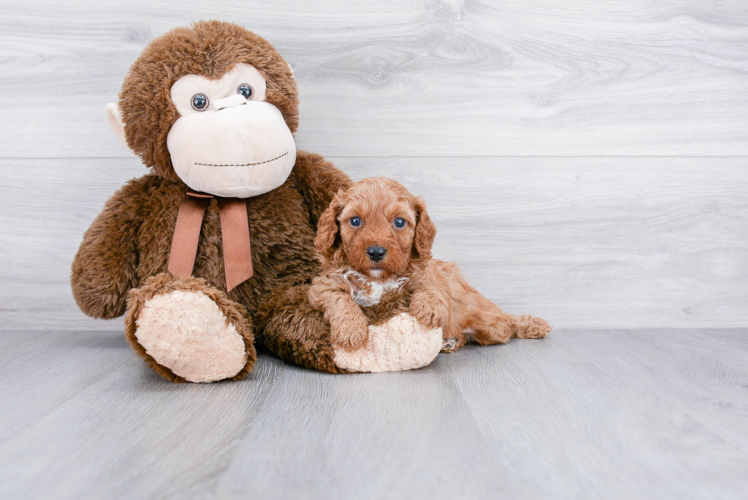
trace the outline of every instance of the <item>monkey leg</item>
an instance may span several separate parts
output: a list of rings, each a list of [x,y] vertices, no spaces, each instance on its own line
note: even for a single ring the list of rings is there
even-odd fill
[[[332,373],[401,371],[419,368],[427,365],[435,359],[442,345],[442,333],[440,328],[427,329],[406,313],[402,313],[381,324],[369,326],[368,338],[365,346],[353,351],[335,347],[331,339],[330,327],[323,313],[311,307],[308,296],[310,285],[301,285],[282,290],[260,306],[256,319],[258,340],[280,358],[302,366]]]
[[[279,291],[261,304],[255,317],[259,342],[281,359],[302,366],[331,373],[347,373],[344,369],[338,367],[335,362],[335,354],[331,340],[330,327],[322,312],[316,310],[309,304],[308,293],[310,285],[298,285]]]
[[[225,293],[209,285],[202,279],[190,277],[175,277],[167,272],[147,279],[141,288],[131,290],[128,298],[125,331],[127,340],[134,349],[156,373],[173,382],[211,382],[227,379],[238,380],[245,377],[253,369],[256,357],[251,323],[243,306],[227,298]]]

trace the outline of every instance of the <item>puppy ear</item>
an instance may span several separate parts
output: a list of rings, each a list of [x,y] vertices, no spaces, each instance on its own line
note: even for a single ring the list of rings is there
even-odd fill
[[[317,233],[314,243],[317,253],[325,259],[329,261],[333,254],[335,245],[339,235],[339,228],[337,219],[344,205],[341,198],[344,191],[340,190],[334,197],[327,209],[323,212],[319,219]]]
[[[426,204],[422,197],[416,197],[415,204],[417,215],[417,220],[414,239],[414,249],[420,259],[427,260],[432,257],[431,250],[436,233],[436,229],[426,210]]]

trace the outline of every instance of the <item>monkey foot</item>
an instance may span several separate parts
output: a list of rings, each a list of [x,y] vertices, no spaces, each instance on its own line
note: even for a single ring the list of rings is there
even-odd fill
[[[253,340],[246,321],[237,317],[241,315],[241,308],[229,300],[219,291],[194,278],[179,278],[175,280],[168,277],[157,277],[160,282],[156,284],[161,293],[154,293],[154,282],[149,282],[131,298],[134,307],[133,314],[128,313],[128,339],[138,352],[143,355],[154,370],[161,375],[174,381],[207,382],[243,377],[253,366],[255,358]],[[187,287],[180,287],[177,280],[188,280]]]
[[[369,339],[366,345],[361,349],[351,352],[340,349],[335,349],[335,363],[339,367],[352,372],[380,372],[410,370],[420,368],[431,363],[438,355],[442,346],[442,328],[427,329],[418,323],[413,317],[406,313],[401,313],[380,326],[369,325]]]

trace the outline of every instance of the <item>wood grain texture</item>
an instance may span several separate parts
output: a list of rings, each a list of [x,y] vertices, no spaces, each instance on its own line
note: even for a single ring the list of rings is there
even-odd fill
[[[330,158],[355,179],[379,174],[399,179],[415,193],[425,196],[438,231],[434,251],[437,258],[457,262],[473,285],[510,313],[533,313],[562,328],[748,327],[748,197],[748,171],[743,158]],[[85,231],[106,200],[126,179],[146,172],[135,160],[78,159],[74,160],[1,160],[0,169],[5,182],[0,187],[0,251],[3,257],[0,272],[0,329],[122,329],[122,321],[104,322],[85,319],[73,302],[69,286],[70,264]],[[27,192],[27,186],[34,186],[33,196]]]
[[[301,127],[297,137],[299,146],[328,156],[633,155],[747,155],[748,149],[748,6],[744,1],[599,1],[577,5],[550,0],[494,2],[469,0],[381,0],[370,2],[286,0],[282,2],[236,1],[150,1],[114,2],[5,1],[0,29],[0,157],[127,157],[104,123],[104,105],[115,100],[126,71],[148,41],[174,27],[208,17],[237,22],[268,38],[294,66],[301,92]]]
[[[128,348],[120,332],[14,332],[1,338],[28,339],[5,346],[0,356],[0,398],[4,405],[3,428],[10,421],[14,428],[0,439],[0,496],[5,499],[24,498],[398,498],[741,499],[748,487],[744,472],[748,466],[748,330],[698,330],[557,331],[544,340],[516,340],[504,346],[469,347],[450,355],[441,354],[431,366],[411,372],[338,376],[300,369],[262,355],[251,378],[237,383],[175,385],[157,378]],[[34,357],[46,351],[60,359],[41,370]],[[67,395],[40,407],[60,382]],[[19,379],[26,385],[22,391],[14,385]]]
[[[748,308],[748,5],[745,1],[649,0],[587,2],[455,0],[301,1],[6,1],[0,24],[0,356],[0,498],[540,498],[743,499],[748,491]],[[458,262],[472,284],[509,312],[542,315],[558,328],[547,339],[483,348],[468,347],[415,372],[337,376],[308,371],[262,355],[246,382],[175,386],[153,375],[125,344],[121,320],[97,322],[81,315],[69,290],[70,263],[85,230],[115,189],[146,170],[115,139],[105,123],[104,106],[115,99],[127,69],[150,40],[176,26],[211,17],[236,22],[269,39],[292,64],[302,93],[297,147],[324,154],[354,178],[390,175],[426,199],[437,228],[436,257]]]

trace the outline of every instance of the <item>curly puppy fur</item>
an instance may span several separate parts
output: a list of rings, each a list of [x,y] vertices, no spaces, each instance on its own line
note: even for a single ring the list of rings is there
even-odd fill
[[[505,313],[468,284],[455,264],[432,259],[431,248],[437,230],[428,215],[424,200],[411,194],[405,187],[393,180],[381,177],[365,179],[338,193],[320,219],[315,244],[325,272],[313,280],[309,293],[310,304],[328,319],[333,344],[347,350],[362,348],[367,340],[369,323],[378,324],[401,312],[407,311],[428,328],[442,327],[446,351],[453,351],[472,341],[481,344],[505,343],[511,338],[543,338],[552,330],[545,320],[527,315],[518,317]]]

